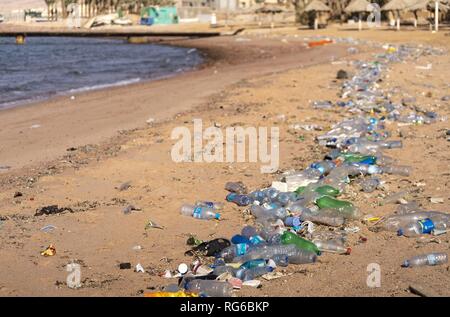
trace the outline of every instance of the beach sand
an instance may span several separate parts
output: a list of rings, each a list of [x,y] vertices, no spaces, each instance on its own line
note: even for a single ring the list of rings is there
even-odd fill
[[[351,114],[338,109],[329,111],[311,109],[310,100],[338,100],[339,83],[334,80],[339,69],[352,70],[345,61],[371,57],[372,47],[358,47],[360,53],[349,56],[346,45],[336,43],[307,50],[301,38],[315,34],[368,39],[381,42],[404,43],[412,41],[450,49],[449,36],[421,31],[414,32],[321,30],[316,33],[287,28],[272,30],[251,30],[238,36],[168,42],[168,44],[199,48],[208,55],[209,61],[203,68],[168,79],[76,95],[74,101],[67,96],[0,112],[0,165],[10,165],[11,170],[0,170],[0,215],[3,220],[0,226],[0,295],[65,296],[95,295],[106,296],[138,296],[177,281],[160,277],[166,269],[175,270],[181,262],[191,263],[192,258],[185,255],[187,238],[191,233],[204,240],[231,236],[253,221],[243,214],[243,209],[227,203],[220,222],[203,221],[182,217],[179,213],[180,205],[201,199],[224,201],[226,181],[242,180],[251,190],[269,185],[278,175],[260,173],[260,163],[174,163],[169,153],[175,141],[170,138],[173,128],[185,126],[192,130],[192,118],[202,118],[204,127],[215,125],[223,129],[230,126],[276,126],[280,128],[280,170],[301,169],[324,156],[327,150],[313,142],[320,131],[294,131],[288,127],[294,123],[319,124],[325,129]],[[450,244],[448,234],[423,243],[386,232],[372,233],[362,222],[353,222],[362,230],[350,236],[352,255],[324,254],[315,265],[292,265],[284,270],[287,276],[271,281],[264,281],[259,289],[244,287],[238,296],[410,296],[409,285],[419,285],[435,295],[450,295],[449,265],[411,269],[400,268],[402,260],[414,255],[434,251],[448,251]],[[408,189],[407,200],[416,200],[427,209],[446,211],[448,207],[449,147],[445,135],[449,123],[439,122],[431,125],[398,127],[396,122],[389,126],[394,139],[403,139],[404,148],[389,151],[388,155],[397,159],[399,164],[414,166],[411,177],[388,176],[385,190],[367,194],[350,190],[344,197],[354,202],[364,213],[379,216],[393,213],[396,204],[379,205],[385,196]],[[449,116],[449,104],[439,100],[449,93],[450,58],[446,56],[425,56],[416,61],[392,65],[388,79],[380,84],[415,96],[421,107]],[[73,291],[65,285],[67,274],[66,265],[74,259],[81,264],[82,288]],[[72,208],[74,213],[34,217],[35,209],[53,204]],[[369,288],[366,284],[369,263],[379,263],[381,267],[381,288]],[[140,273],[117,268],[120,262],[141,263],[148,272]],[[51,244],[56,245],[57,255],[43,258],[39,252]],[[142,208],[141,212],[124,215],[121,210],[129,204]],[[143,230],[149,220],[165,228]],[[51,233],[44,233],[39,229],[50,224],[58,227]],[[445,203],[432,204],[429,197],[442,197]],[[132,186],[123,192],[116,188],[126,181]],[[430,70],[416,69],[429,63],[433,63]],[[150,118],[156,119],[152,125],[145,122]],[[143,246],[139,251],[131,249],[137,245]],[[14,198],[15,192],[21,192],[23,196]],[[38,123],[40,128],[29,129]]]

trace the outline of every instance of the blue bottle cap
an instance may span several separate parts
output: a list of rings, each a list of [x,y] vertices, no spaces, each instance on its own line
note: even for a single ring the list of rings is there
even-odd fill
[[[221,213],[216,213],[215,215],[215,219],[218,220],[220,220],[221,215],[219,214]]]
[[[397,235],[400,236],[402,236],[403,235],[403,231],[404,230],[400,229],[397,231]]]

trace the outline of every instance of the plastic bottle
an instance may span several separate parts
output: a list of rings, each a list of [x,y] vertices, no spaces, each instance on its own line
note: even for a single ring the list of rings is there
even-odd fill
[[[238,268],[243,269],[248,269],[258,267],[265,267],[267,263],[267,260],[263,259],[253,259],[255,260],[251,260],[244,263]]]
[[[325,252],[335,253],[342,254],[350,254],[351,250],[351,248],[347,248],[337,241],[329,240],[314,240],[315,245],[319,248],[320,251]]]
[[[261,204],[267,201],[269,201],[266,196],[266,193],[263,191],[258,190],[249,194],[249,196],[253,201],[257,201]]]
[[[276,189],[271,187],[264,190],[263,191],[266,196],[266,198],[270,201],[276,200],[275,199],[279,193],[280,192]]]
[[[277,195],[276,200],[278,202],[283,206],[285,206],[289,204],[291,202],[298,200],[298,195],[294,192],[282,192]]]
[[[358,208],[350,209],[344,209],[344,210],[329,208],[322,208],[324,209],[319,209],[318,213],[323,216],[334,217],[341,217],[345,219],[355,220],[360,218],[361,214],[359,209]]]
[[[245,236],[245,237],[249,238],[253,236],[257,235],[257,229],[252,226],[245,226],[241,231],[241,235]]]
[[[287,210],[285,208],[281,207],[274,208],[268,209],[258,205],[252,205],[250,208],[251,214],[258,218],[267,218],[280,219],[284,219],[288,214]]]
[[[288,231],[285,231],[281,237],[281,240],[282,244],[291,244],[295,245],[298,249],[314,252],[319,255],[320,251],[314,243],[310,241],[304,239],[298,236],[298,235]]]
[[[384,230],[397,232],[400,228],[417,221],[429,218],[435,223],[441,221],[449,227],[450,221],[450,214],[434,211],[419,212],[421,211],[417,212],[399,215],[392,215],[383,220],[379,225],[379,228]]]
[[[247,195],[242,195],[234,193],[231,193],[226,196],[226,200],[229,202],[233,202],[238,205],[241,206],[246,206],[250,204],[251,202],[251,198]]]
[[[282,254],[280,255],[295,256],[305,254],[307,255],[312,254],[316,254],[312,252],[299,249],[294,245],[290,244],[291,245],[282,245],[276,244],[278,245],[265,245],[260,247],[256,247],[251,249],[244,255],[233,258],[233,262],[238,263],[243,263],[255,259],[270,259],[277,255]]]
[[[299,216],[301,221],[310,221],[312,222],[330,226],[334,227],[338,227],[344,224],[345,220],[343,216],[337,215],[330,215],[318,213],[306,212],[304,212]]]
[[[366,179],[360,182],[361,189],[365,192],[370,193],[374,191],[379,185],[380,187],[381,182],[378,178],[374,177],[372,178]]]
[[[329,196],[324,196],[319,198],[315,201],[315,202],[317,206],[321,209],[325,208],[329,208],[338,210],[342,212],[350,213],[354,213],[353,212],[355,208],[353,204],[351,202],[339,200]]]
[[[310,168],[318,170],[320,173],[320,175],[325,175],[329,173],[330,171],[336,167],[336,164],[333,162],[329,160],[323,160],[325,161],[316,162],[311,164],[310,167]]]
[[[273,271],[273,268],[269,266],[264,266],[262,267],[255,267],[247,269],[244,268],[242,269],[237,270],[236,275],[236,277],[242,280],[242,281],[246,281],[253,280],[259,276],[266,274]]]
[[[215,211],[214,209],[206,207],[195,206],[186,204],[184,204],[181,208],[181,214],[186,216],[190,216],[199,219],[209,220],[210,219],[215,219],[219,220],[220,218],[220,214]]]
[[[240,244],[242,243],[251,245],[249,244],[251,244],[250,240],[246,237],[241,235],[235,235],[231,238],[231,242],[234,244]]]
[[[236,269],[230,266],[224,265],[219,266],[215,267],[212,274],[218,276],[224,273],[229,273],[233,275],[234,276],[236,272]]]
[[[303,251],[303,252],[288,256],[288,260],[289,264],[302,264],[315,263],[317,260],[317,255],[313,252]]]
[[[411,173],[412,169],[410,166],[394,165],[385,165],[387,166],[383,166],[382,169],[383,173],[398,175],[405,176],[409,176]]]
[[[435,222],[429,218],[416,221],[410,223],[405,226],[402,226],[397,232],[400,237],[402,235],[408,237],[416,237],[422,234],[431,234],[433,230],[447,230],[447,224],[443,221],[437,221]]]
[[[403,264],[401,265],[404,267],[417,267],[429,265],[430,266],[438,265],[447,263],[448,261],[448,255],[445,253],[428,253],[430,254],[426,254],[413,257],[411,259],[405,260]]]
[[[351,163],[357,163],[368,164],[372,165],[376,163],[377,159],[377,157],[372,155],[364,155],[357,153],[343,153],[339,156],[341,156],[344,162]]]
[[[189,291],[204,294],[210,297],[230,297],[232,294],[233,286],[226,282],[217,281],[213,280],[202,280],[196,279],[191,281],[186,285],[186,289]]]
[[[246,194],[247,192],[247,187],[241,182],[227,182],[225,185],[225,189],[231,192],[239,194]]]
[[[289,257],[285,254],[274,254],[270,259],[274,261],[277,266],[284,267],[288,266],[289,262]]]
[[[218,202],[204,201],[197,201],[195,204],[196,206],[205,207],[211,208],[215,210],[219,210],[223,209],[224,205],[222,202]]]
[[[227,262],[231,261],[233,258],[246,254],[250,248],[251,247],[247,244],[243,243],[239,244],[238,244],[230,246],[220,251],[218,257],[222,258]]]

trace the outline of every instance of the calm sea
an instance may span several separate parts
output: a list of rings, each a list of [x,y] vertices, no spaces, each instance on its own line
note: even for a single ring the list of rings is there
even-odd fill
[[[62,38],[27,38],[25,45],[15,45],[15,39],[0,38],[0,109],[12,107],[62,94],[73,94],[85,91],[123,85],[170,76],[197,67],[202,61],[201,56],[197,50],[191,49],[150,44],[129,44],[122,40],[108,39]]]

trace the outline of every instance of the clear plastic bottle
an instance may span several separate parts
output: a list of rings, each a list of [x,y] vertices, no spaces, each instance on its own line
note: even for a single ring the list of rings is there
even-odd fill
[[[415,221],[401,227],[398,231],[398,235],[402,235],[408,237],[415,237],[419,236],[423,234],[431,234],[433,230],[447,230],[447,223],[443,221],[434,221],[431,219],[427,218],[421,220]]]
[[[220,251],[218,257],[223,258],[226,262],[230,262],[233,258],[244,255],[252,248],[249,244],[241,243],[239,244],[232,245]]]
[[[239,194],[246,194],[247,192],[247,188],[243,183],[239,181],[240,182],[227,182],[225,185],[225,189],[228,191]]]
[[[335,253],[342,254],[350,254],[352,248],[348,248],[343,245],[338,241],[330,240],[313,240],[313,241],[320,251],[325,252]]]
[[[232,262],[239,263],[243,263],[255,259],[270,259],[278,254],[287,255],[288,257],[296,255],[305,254],[309,254],[313,252],[298,249],[295,245],[264,245],[266,246],[257,247],[253,248],[243,256],[235,257]]]
[[[185,204],[181,206],[181,214],[187,216],[194,217],[194,218],[207,220],[214,219],[220,219],[220,214],[215,211],[214,209],[206,207],[197,206]]]
[[[381,182],[379,178],[373,177],[372,178],[366,179],[360,182],[360,185],[362,190],[367,193],[370,193],[377,189],[380,186]]]
[[[218,202],[204,201],[197,201],[195,204],[196,206],[205,207],[211,208],[215,210],[219,210],[223,209],[224,205],[222,202]]]
[[[329,160],[323,160],[325,161],[316,162],[311,164],[310,167],[311,168],[318,170],[320,173],[320,175],[325,175],[329,173],[330,171],[336,167],[336,164],[333,162]]]
[[[261,267],[256,267],[250,268],[248,269],[244,268],[237,270],[236,275],[236,277],[244,281],[254,280],[255,278],[273,271],[273,268],[269,266],[265,266]]]
[[[421,220],[429,218],[436,223],[441,221],[449,227],[450,221],[450,214],[434,211],[420,211],[417,212],[399,215],[392,215],[386,218],[381,222],[379,223],[378,227],[383,230],[397,232],[401,228],[411,223]]]
[[[187,283],[186,288],[189,291],[204,294],[210,297],[228,297],[232,296],[233,286],[227,282],[223,282],[214,280],[204,280],[196,279]]]
[[[448,262],[448,255],[445,253],[430,253],[428,254],[420,255],[410,258],[412,259],[405,260],[403,264],[401,265],[404,267],[411,267],[432,266],[437,265],[444,264]]]
[[[328,215],[325,213],[323,214],[321,213],[304,212],[299,216],[301,221],[310,221],[316,223],[330,226],[334,227],[338,227],[344,224],[345,220],[343,216],[337,215],[336,216]]]
[[[410,166],[394,165],[386,165],[382,167],[383,174],[384,173],[398,175],[405,176],[409,176],[411,173],[412,169]]]

